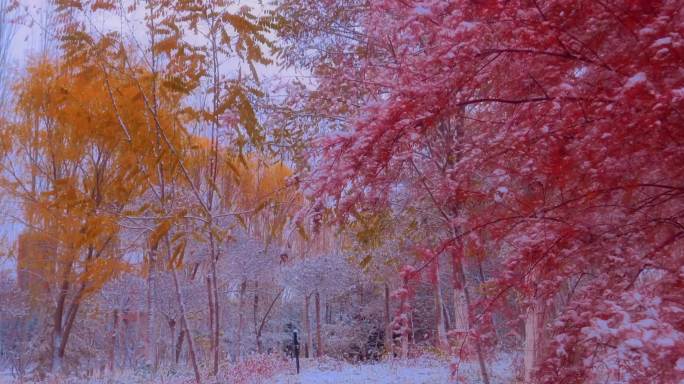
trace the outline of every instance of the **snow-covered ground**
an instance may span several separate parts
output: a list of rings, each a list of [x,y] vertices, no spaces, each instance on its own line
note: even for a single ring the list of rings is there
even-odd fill
[[[267,383],[272,384],[364,384],[368,383],[381,384],[450,384],[458,382],[452,377],[449,361],[423,358],[404,362],[400,361],[389,361],[372,364],[351,364],[331,361],[317,362],[303,362],[302,372],[298,375],[291,372],[279,374]],[[511,358],[503,354],[491,368],[492,383],[512,383],[514,375]],[[474,364],[463,364],[459,372],[460,383],[475,384],[480,383],[478,371]]]
[[[463,363],[459,370],[458,380],[451,375],[450,361],[444,358],[427,357],[405,360],[394,360],[365,364],[354,364],[327,358],[319,359],[301,359],[301,374],[295,374],[294,362],[290,360],[265,359],[228,369],[217,379],[205,378],[205,383],[220,384],[228,383],[251,384],[428,384],[480,384],[479,369],[474,362]],[[132,372],[123,372],[113,376],[107,374],[94,378],[78,378],[72,377],[55,381],[45,380],[39,383],[82,384],[189,384],[194,382],[191,372],[185,372],[173,374],[168,373],[151,378]],[[491,384],[513,383],[515,377],[511,355],[500,354],[489,367]],[[21,382],[13,378],[9,371],[0,370],[0,384],[17,384]],[[38,382],[30,380],[23,382]]]
[[[346,366],[339,370],[332,371],[315,368],[306,370],[299,375],[283,374],[275,377],[272,384],[354,384],[368,383],[385,384],[435,384],[450,383],[450,375],[448,367],[393,367],[387,364],[375,364],[373,365],[366,365]]]

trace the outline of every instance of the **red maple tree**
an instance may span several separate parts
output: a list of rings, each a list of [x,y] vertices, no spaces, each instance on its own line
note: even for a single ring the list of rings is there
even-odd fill
[[[682,241],[684,234],[684,67],[684,17],[682,0],[574,0],[478,0],[371,0],[356,19],[363,38],[333,41],[339,52],[355,52],[320,65],[316,95],[348,106],[353,97],[348,130],[321,138],[312,184],[318,196],[333,197],[340,213],[377,207],[398,187],[424,191],[441,211],[447,236],[435,253],[466,240],[474,247],[497,249],[501,268],[491,293],[474,304],[474,314],[490,311],[512,289],[525,295],[526,331],[526,379],[549,383],[589,382],[607,377],[628,382],[674,382],[684,379],[684,249]],[[406,173],[413,174],[413,186],[406,185]]]

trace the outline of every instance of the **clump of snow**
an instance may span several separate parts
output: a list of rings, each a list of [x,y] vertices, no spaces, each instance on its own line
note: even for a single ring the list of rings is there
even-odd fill
[[[466,32],[474,30],[478,25],[478,23],[474,22],[463,21],[461,22],[460,22],[456,29],[457,32]]]
[[[508,188],[504,187],[505,186],[501,186],[497,188],[495,192],[494,197],[495,202],[499,203],[503,203],[505,195],[509,192]]]
[[[672,38],[670,37],[664,37],[656,40],[652,45],[653,49],[654,48],[666,45],[671,45],[672,43]]]
[[[653,28],[649,27],[645,27],[640,30],[639,33],[642,36],[646,36],[655,33],[655,31]]]
[[[625,345],[631,348],[635,348],[635,349],[644,347],[643,346],[643,343],[639,340],[634,338],[630,338],[625,341]]]
[[[673,95],[678,98],[684,98],[684,87],[680,87],[682,88],[679,88],[672,90]]]
[[[629,89],[634,87],[639,84],[646,82],[647,78],[646,79],[646,74],[643,72],[639,72],[628,79],[624,86],[625,89]]]
[[[676,363],[676,369],[680,371],[684,371],[684,357],[680,358],[679,358]]]
[[[422,5],[419,5],[414,8],[414,10],[415,14],[420,15],[426,16],[427,15],[431,15],[432,12],[431,12],[430,8],[427,7]]]

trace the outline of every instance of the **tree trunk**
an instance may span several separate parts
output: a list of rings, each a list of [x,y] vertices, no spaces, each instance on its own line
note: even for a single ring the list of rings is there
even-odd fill
[[[439,258],[432,261],[432,270],[434,282],[433,283],[433,291],[435,311],[435,346],[442,351],[447,351],[448,345],[447,337],[442,312],[442,305],[443,301],[439,279]]]
[[[408,358],[409,348],[409,330],[407,329],[406,331],[402,332],[401,337],[401,359],[405,360],[406,359]]]
[[[259,343],[260,345],[258,326],[258,312],[259,302],[258,285],[258,281],[255,281],[255,287],[253,307],[253,317],[254,329],[255,341],[257,349],[257,353],[261,353]]]
[[[329,297],[327,298],[326,299],[326,324],[333,324],[333,309],[332,305],[329,301]]]
[[[246,280],[243,280],[240,286],[239,306],[238,313],[239,318],[238,321],[238,325],[236,337],[236,359],[241,362],[242,354],[242,335],[244,331],[244,314],[245,296],[246,292],[247,284]]]
[[[172,363],[176,362],[175,356],[176,344],[175,346],[176,341],[175,336],[176,338],[176,320],[170,318],[168,321],[170,336],[169,344],[170,346],[171,351],[170,355],[170,359]]]
[[[218,374],[219,368],[220,344],[220,313],[218,291],[218,280],[216,266],[218,258],[218,253],[217,253],[214,241],[213,233],[210,232],[211,260],[211,269],[213,284],[213,301],[214,309],[213,316],[214,314],[213,325],[214,325],[213,332],[213,370],[212,372],[215,377]]]
[[[444,320],[444,326],[447,333],[447,335],[450,329],[451,331],[451,321],[449,312],[447,308],[446,302],[442,301],[442,312]]]
[[[184,329],[181,323],[181,328],[179,331],[178,339],[176,343],[175,356],[175,364],[178,365],[180,357],[182,351],[182,347],[184,339],[184,335],[185,335]]]
[[[260,353],[262,349],[262,345],[261,338],[262,332],[267,322],[269,316],[274,307],[275,304],[281,296],[285,288],[283,288],[273,299],[270,304],[267,308],[265,313],[258,327],[256,332],[256,336],[257,348]]]
[[[51,373],[56,374],[62,371],[63,360],[62,345],[66,337],[64,327],[64,320],[63,320],[68,292],[70,288],[70,284],[68,279],[68,275],[72,269],[70,263],[65,270],[62,282],[59,287],[59,292],[57,300],[57,304],[53,316],[53,326],[51,352],[51,360],[50,369]]]
[[[461,261],[454,257],[452,265],[453,271],[453,284],[454,306],[453,330],[458,333],[463,337],[459,337],[459,344],[464,342],[469,329],[468,308],[465,291],[465,286],[461,273]]]
[[[393,327],[399,332],[400,340],[400,356],[402,360],[408,358],[409,348],[409,335],[413,330],[410,319],[411,307],[408,301],[409,295],[408,297],[409,287],[408,283],[409,281],[409,276],[408,273],[403,277],[403,283],[402,288],[404,292],[401,296],[401,299],[399,305],[399,316],[394,321]]]
[[[389,286],[386,282],[384,285],[384,345],[385,351],[391,358],[393,351],[393,347],[392,332],[390,316],[390,293]]]
[[[209,313],[208,320],[210,340],[209,352],[208,356],[212,356],[215,348],[214,341],[213,333],[214,327],[214,307],[212,289],[212,284],[211,277],[207,274],[206,278],[208,298],[208,305]]]
[[[62,289],[59,296],[58,303],[54,316],[54,325],[53,336],[51,370],[52,373],[61,373],[67,344],[80,304],[83,293],[85,289],[85,283],[81,284],[66,312],[66,318],[63,317],[66,306],[66,299],[69,283],[65,280],[62,285]]]
[[[456,260],[456,264],[455,268],[461,284],[465,301],[466,315],[468,322],[471,317],[471,302],[467,284],[463,262],[460,260]],[[483,352],[480,340],[474,337],[474,341],[479,364],[481,377],[483,384],[489,384],[489,377]]]
[[[411,344],[415,345],[416,341],[415,332],[414,322],[413,313],[413,309],[410,309],[412,310],[408,313],[409,323],[410,333],[410,337],[408,340]]]
[[[76,315],[80,306],[81,292],[82,294],[84,285],[82,283],[81,289],[70,306],[67,318],[64,324],[63,335],[62,335],[59,353],[60,359],[63,361],[65,355],[66,347],[72,329],[74,324]]]
[[[126,310],[123,311],[122,321],[123,329],[121,333],[120,344],[121,342],[122,356],[122,360],[121,368],[125,369],[130,366],[131,357],[130,354],[130,350],[128,346],[128,335],[130,331],[128,317],[129,312]]]
[[[53,333],[52,357],[51,364],[51,372],[54,374],[60,373],[62,370],[63,361],[62,363],[62,357],[59,352],[59,343],[61,345],[62,335],[60,330],[55,330]]]
[[[305,358],[309,358],[312,351],[312,336],[310,330],[309,310],[310,296],[306,294],[305,299],[304,312],[303,316],[304,328],[304,332],[306,333]]]
[[[261,335],[261,331],[262,330],[258,329],[255,336],[256,343],[257,349],[257,353],[262,353],[262,348]]]
[[[52,335],[51,356],[52,354],[50,369],[53,374],[61,372],[62,366],[62,360],[59,351],[63,336],[62,331],[62,321],[67,292],[69,288],[69,282],[65,279],[61,285],[56,307],[53,316],[53,330]]]
[[[542,336],[543,308],[543,304],[541,300],[537,298],[531,307],[526,311],[525,320],[524,361],[524,383],[531,383],[534,372],[538,365],[540,356]]]
[[[146,309],[147,313],[147,319],[145,338],[145,358],[150,367],[154,367],[156,354],[155,351],[156,344],[154,338],[155,311],[154,304],[155,280],[156,276],[155,255],[155,251],[153,248],[149,253],[149,269],[147,281]]]
[[[317,357],[321,357],[323,354],[323,348],[321,330],[321,323],[320,312],[321,314],[320,305],[320,296],[319,292],[315,292],[315,300],[316,322],[316,343],[317,347],[316,354]]]
[[[172,273],[173,277],[175,295],[180,311],[181,321],[181,325],[185,334],[187,335],[189,356],[195,376],[195,380],[197,384],[201,384],[201,378],[195,353],[193,338],[189,329],[189,325],[187,321],[185,306],[183,298],[180,289],[177,270],[175,268]]]
[[[109,363],[109,371],[114,373],[115,367],[115,356],[117,341],[117,336],[118,324],[119,318],[117,309],[113,309],[113,314],[112,329],[110,337]]]

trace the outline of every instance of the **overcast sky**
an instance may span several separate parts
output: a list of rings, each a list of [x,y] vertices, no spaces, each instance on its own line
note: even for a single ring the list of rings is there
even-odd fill
[[[42,47],[42,33],[43,24],[42,19],[48,6],[48,0],[19,0],[21,11],[27,15],[25,23],[16,26],[15,36],[11,48],[12,57],[15,63],[23,61],[29,54],[39,52]],[[260,0],[235,0],[237,6],[247,5],[253,9],[255,14],[259,14],[263,8]],[[110,18],[95,21],[111,28],[116,28],[120,24],[118,20]]]

